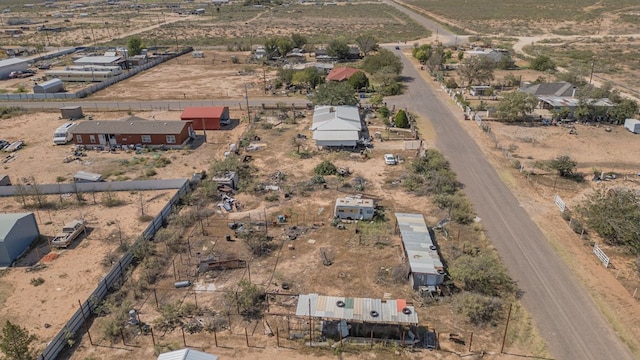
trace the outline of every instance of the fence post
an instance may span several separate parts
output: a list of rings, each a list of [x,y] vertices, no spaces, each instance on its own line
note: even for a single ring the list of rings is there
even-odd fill
[[[245,334],[246,344],[248,348],[249,346],[249,342],[247,329],[246,327],[244,328]]]
[[[83,320],[83,323],[87,334],[91,345],[93,346],[94,345],[92,341],[91,334],[90,336],[89,328],[86,321],[87,321],[85,316],[84,311],[82,307],[82,304],[80,300],[78,300],[79,305]]]

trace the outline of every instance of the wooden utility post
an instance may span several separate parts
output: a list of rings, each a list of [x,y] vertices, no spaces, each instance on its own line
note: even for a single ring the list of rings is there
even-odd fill
[[[86,315],[85,317],[84,311],[81,303],[79,299],[78,301],[83,320],[83,323],[87,334],[91,345],[93,346],[94,345],[90,334],[89,329],[87,322]]]
[[[507,318],[506,322],[505,329],[502,341],[502,345],[501,347],[500,354],[502,354],[504,349],[508,328],[512,308],[512,304],[510,304]]]

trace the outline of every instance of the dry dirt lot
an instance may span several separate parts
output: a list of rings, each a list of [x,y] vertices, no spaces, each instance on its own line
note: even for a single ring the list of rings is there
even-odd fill
[[[47,237],[56,235],[64,223],[76,218],[86,218],[92,230],[86,238],[67,250],[52,251],[60,256],[52,261],[43,261],[47,268],[38,272],[25,272],[26,267],[32,265],[51,251],[45,241],[31,252],[14,268],[9,268],[0,280],[3,286],[0,297],[4,304],[0,318],[19,322],[30,329],[44,341],[51,338],[76,309],[77,300],[84,300],[107,270],[100,264],[104,257],[119,248],[121,235],[125,242],[132,242],[148,224],[148,220],[140,221],[142,202],[145,214],[155,216],[176,191],[164,191],[126,192],[115,193],[114,196],[124,201],[124,205],[109,209],[102,205],[104,194],[84,194],[86,204],[78,207],[75,195],[49,196],[53,209],[36,211],[40,232]],[[21,182],[48,184],[59,182],[70,182],[73,175],[80,170],[101,173],[109,180],[148,178],[148,170],[153,169],[158,173],[153,178],[188,178],[196,170],[208,169],[213,158],[222,157],[229,144],[237,141],[244,128],[242,124],[231,130],[207,133],[208,142],[193,150],[184,149],[139,154],[123,152],[111,153],[88,151],[81,159],[64,164],[63,159],[71,153],[73,145],[55,146],[52,141],[53,131],[64,122],[57,113],[28,113],[0,122],[0,132],[5,140],[25,140],[26,146],[16,152],[12,160],[2,164],[4,173],[9,174],[14,183]],[[2,198],[0,201],[4,212],[25,212],[19,198]],[[135,114],[144,118],[162,120],[178,120],[180,112],[151,112]],[[89,113],[95,119],[118,119],[128,114],[113,112],[109,113]],[[165,167],[154,167],[154,162],[159,156],[171,160]],[[31,285],[29,280],[39,277],[45,278],[45,283],[37,287]],[[45,329],[45,322],[53,326]]]
[[[242,99],[246,92],[251,99],[257,96],[265,96],[263,84],[265,80],[269,83],[276,77],[276,71],[256,65],[245,64],[249,52],[232,52],[204,50],[204,58],[193,58],[190,54],[168,61],[125,81],[116,84],[91,96],[91,99],[107,99],[120,100],[135,98],[141,100],[179,99]],[[238,60],[240,64],[233,64],[231,59],[234,55]],[[285,96],[282,101],[286,102]]]
[[[405,298],[415,304],[423,326],[447,333],[459,333],[468,338],[470,329],[463,318],[453,313],[447,303],[425,307],[406,284],[393,279],[393,271],[402,261],[399,237],[391,231],[395,212],[416,212],[425,214],[427,223],[433,224],[445,215],[426,199],[408,196],[399,186],[390,184],[404,171],[402,166],[386,166],[381,156],[386,152],[396,153],[410,160],[415,151],[402,151],[402,141],[377,142],[368,159],[362,159],[358,153],[339,152],[329,153],[319,152],[309,139],[299,150],[307,156],[296,155],[297,146],[292,141],[296,134],[304,134],[310,139],[309,118],[299,119],[297,124],[282,123],[270,129],[264,124],[275,120],[266,112],[250,133],[260,137],[261,150],[248,153],[253,157],[249,164],[259,169],[252,178],[251,190],[256,185],[274,184],[280,187],[280,192],[244,193],[235,196],[239,207],[238,212],[221,213],[213,202],[198,209],[213,214],[189,229],[182,237],[183,252],[172,254],[154,291],[146,290],[144,298],[133,303],[143,321],[152,325],[161,316],[157,308],[176,303],[196,305],[206,314],[195,318],[205,321],[221,316],[229,306],[225,293],[234,291],[239,281],[250,277],[252,282],[270,291],[284,293],[313,293],[381,298]],[[309,350],[298,341],[285,340],[290,327],[292,333],[301,333],[307,330],[305,323],[292,320],[289,326],[284,316],[268,315],[265,322],[247,321],[232,314],[230,330],[219,330],[216,336],[220,347],[214,346],[211,333],[186,334],[186,345],[227,357],[240,359],[284,357],[294,359],[326,358],[333,356],[328,349]],[[346,230],[339,230],[330,225],[335,197],[358,193],[353,187],[357,177],[365,180],[364,194],[378,199],[384,210],[386,222],[380,224],[356,223],[346,224]],[[112,360],[115,356],[133,359],[151,355],[154,350],[150,336],[136,336],[127,340],[129,345],[112,344],[101,336],[107,318],[96,318],[91,329],[94,341],[103,346],[91,346],[85,336],[70,357],[74,359],[98,358]],[[260,223],[259,228],[266,227],[276,246],[270,256],[252,257],[242,239],[236,239],[228,224],[232,222]],[[509,350],[521,354],[532,354],[540,351],[531,323],[519,305],[514,304],[513,325],[509,338]],[[194,269],[199,260],[211,255],[249,260],[249,268],[214,272],[194,277]],[[344,180],[333,176],[326,176],[327,186],[305,184],[313,175],[312,169],[325,158],[352,171],[352,175]],[[499,325],[480,329],[474,333],[474,351],[496,352],[503,328]],[[376,348],[373,352],[348,350],[346,358],[361,359],[374,358],[424,358],[425,352],[409,354],[402,350]],[[165,333],[155,330],[156,350],[181,347],[183,339],[179,329]],[[287,296],[274,296],[269,299],[271,313],[292,313],[294,302]],[[443,340],[442,349],[465,354],[467,347]],[[277,348],[274,337],[263,336],[266,327],[280,331],[281,348]],[[191,279],[195,285],[189,289],[174,289],[174,281]],[[333,264],[329,266],[322,265],[321,248],[332,258]],[[288,216],[286,224],[273,224],[280,213]],[[287,240],[283,236],[294,228],[297,234],[296,240]],[[473,230],[465,230],[457,239],[473,237]],[[437,356],[444,359],[459,357],[441,351]],[[249,333],[249,348],[245,342],[244,329]],[[274,175],[277,170],[284,174],[276,181]],[[230,234],[235,241],[225,241],[225,234]],[[505,356],[490,355],[494,359],[509,358]],[[440,238],[445,247],[448,239]]]

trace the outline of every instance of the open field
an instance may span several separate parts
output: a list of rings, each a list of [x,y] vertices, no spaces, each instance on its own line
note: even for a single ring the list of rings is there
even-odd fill
[[[176,99],[234,99],[231,105],[238,106],[239,101],[243,107],[245,102],[240,99],[247,93],[250,99],[265,96],[264,87],[264,81],[270,84],[277,75],[274,69],[251,64],[244,64],[250,52],[237,52],[215,51],[205,50],[203,58],[192,58],[190,54],[168,61],[138,75],[109,87],[91,96],[91,99],[122,100],[133,98],[143,100]],[[232,56],[238,57],[240,64],[234,64],[230,61]],[[287,102],[287,96],[277,95],[282,98],[283,104]],[[150,89],[141,93],[140,89]]]
[[[293,4],[270,8],[256,8],[234,4],[219,7],[219,11],[211,4],[183,4],[179,10],[187,12],[201,6],[206,11],[204,15],[178,15],[165,6],[171,2],[157,1],[153,7],[146,3],[141,9],[132,10],[128,5],[88,5],[78,8],[61,5],[54,9],[37,6],[33,8],[14,7],[12,13],[3,15],[1,20],[12,18],[30,19],[31,23],[22,33],[14,36],[2,34],[0,38],[8,46],[71,46],[105,44],[124,47],[126,41],[121,40],[132,34],[138,34],[147,46],[174,46],[178,43],[195,47],[221,45],[236,46],[240,44],[247,49],[252,44],[262,43],[268,36],[288,36],[293,33],[298,33],[308,38],[312,44],[323,44],[338,36],[343,36],[351,42],[361,33],[372,33],[382,42],[387,42],[427,37],[431,34],[395,9],[378,2],[352,2],[335,6],[322,6]],[[39,24],[52,28],[63,28],[60,32],[40,32],[35,30]],[[323,33],[316,32],[317,28],[324,28]]]
[[[549,32],[554,33],[567,33],[584,35],[596,34],[606,28],[600,27],[600,23],[606,21],[606,25],[611,26],[610,32],[614,34],[639,32],[637,17],[638,5],[636,1],[630,0],[622,0],[604,4],[599,1],[592,0],[582,1],[565,1],[559,2],[550,0],[536,1],[522,1],[508,0],[497,3],[489,0],[475,1],[473,6],[468,6],[467,0],[410,0],[405,2],[419,7],[455,23],[459,28],[468,29],[478,33],[495,35],[502,34],[513,36],[530,36]]]

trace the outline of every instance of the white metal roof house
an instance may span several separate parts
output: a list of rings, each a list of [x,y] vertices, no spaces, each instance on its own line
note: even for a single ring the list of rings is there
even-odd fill
[[[409,280],[414,289],[418,289],[424,286],[436,286],[442,284],[445,273],[443,264],[438,253],[437,248],[434,244],[422,214],[395,213],[397,223],[401,236],[403,249],[410,266],[410,271]]]
[[[40,235],[37,223],[33,213],[13,213],[9,214],[0,214],[0,267],[5,267],[9,266],[28,249],[33,242]]]
[[[474,50],[466,51],[466,55],[469,57],[477,56],[486,58],[490,60],[495,63],[499,63],[505,56],[509,56],[508,50],[499,49],[475,48]]]
[[[158,356],[157,360],[216,360],[219,358],[215,355],[214,355],[198,351],[188,348],[182,349],[164,353],[162,353]]]
[[[360,132],[362,129],[362,124],[358,108],[354,106],[336,106],[320,105],[315,107],[314,112],[312,125],[310,129],[313,131],[313,138],[316,142],[316,145],[320,147],[355,147],[360,139]]]

